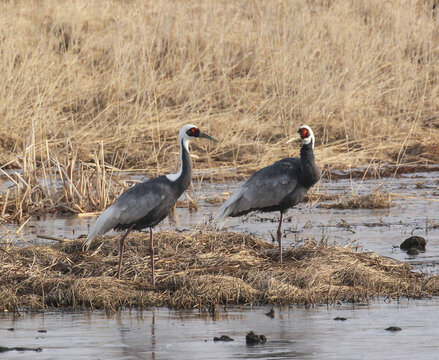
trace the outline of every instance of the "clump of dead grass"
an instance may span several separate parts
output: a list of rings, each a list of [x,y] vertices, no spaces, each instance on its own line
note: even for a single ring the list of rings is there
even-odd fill
[[[374,209],[391,208],[391,195],[387,192],[382,191],[379,187],[369,193],[362,195],[355,194],[351,194],[347,196],[339,196],[335,202],[329,203],[323,203],[317,206],[323,208],[329,209],[333,208],[342,209]]]
[[[80,239],[49,246],[21,247],[12,246],[0,248],[0,309],[14,310],[21,309],[117,309],[131,307],[166,306],[178,308],[192,308],[209,309],[219,305],[254,304],[299,304],[332,303],[340,300],[353,301],[368,301],[371,297],[384,296],[394,298],[403,296],[418,297],[439,294],[439,278],[425,276],[414,272],[410,265],[379,256],[374,253],[357,252],[348,247],[320,244],[310,241],[298,248],[286,251],[282,265],[277,262],[277,252],[275,247],[249,235],[230,233],[185,233],[161,232],[156,235],[157,252],[156,267],[156,289],[150,287],[150,276],[147,234],[136,234],[129,238],[124,260],[124,267],[121,281],[115,278],[118,255],[118,237],[109,236],[94,241],[89,253],[82,252]]]
[[[27,215],[37,213],[48,213],[61,212],[80,213],[104,210],[124,189],[130,187],[127,182],[118,179],[117,169],[108,166],[105,162],[104,157],[105,153],[102,143],[98,149],[93,155],[93,160],[89,162],[79,161],[77,152],[68,141],[62,151],[52,154],[47,146],[44,159],[36,160],[34,136],[32,141],[25,149],[20,157],[14,160],[14,170],[6,172],[0,168],[1,174],[8,183],[3,195],[0,199],[0,219],[3,221],[21,223]]]

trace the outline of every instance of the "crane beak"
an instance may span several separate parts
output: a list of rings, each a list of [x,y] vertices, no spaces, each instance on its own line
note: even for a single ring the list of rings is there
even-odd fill
[[[209,135],[202,132],[200,132],[199,137],[201,138],[205,138],[215,142],[220,142],[220,141],[213,137]]]
[[[287,144],[297,140],[301,137],[300,136],[299,134],[295,134],[294,136],[289,139],[286,143]]]

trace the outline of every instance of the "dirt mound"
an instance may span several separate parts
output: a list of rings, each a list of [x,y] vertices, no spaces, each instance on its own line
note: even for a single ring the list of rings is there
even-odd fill
[[[412,271],[411,266],[373,253],[357,252],[348,247],[331,246],[308,241],[303,246],[285,252],[284,264],[278,264],[276,247],[252,236],[232,233],[184,233],[162,232],[156,234],[156,289],[150,286],[150,268],[148,246],[148,236],[144,234],[133,234],[127,243],[121,280],[115,279],[118,257],[118,236],[107,236],[94,241],[88,253],[81,251],[81,239],[54,245],[21,247],[16,246],[0,247],[0,310],[35,309],[103,309],[112,310],[131,307],[166,306],[177,308],[214,308],[220,305],[294,303],[304,304],[331,303],[339,300],[356,302],[368,300],[372,297],[383,296],[394,298],[402,296],[419,297],[439,294],[439,277],[427,277]]]

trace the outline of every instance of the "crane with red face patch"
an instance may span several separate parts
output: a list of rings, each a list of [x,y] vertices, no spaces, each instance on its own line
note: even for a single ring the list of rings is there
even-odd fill
[[[198,127],[189,124],[182,127],[179,133],[180,157],[181,164],[178,173],[165,175],[150,179],[144,182],[137,184],[120,195],[111,206],[104,211],[95,222],[83,244],[83,249],[88,249],[92,241],[96,236],[104,234],[111,230],[126,230],[120,241],[119,265],[116,277],[120,278],[125,241],[131,230],[139,230],[150,227],[150,241],[149,248],[151,263],[151,273],[152,285],[155,286],[154,263],[153,228],[168,216],[179,198],[191,183],[192,165],[188,147],[190,139],[205,138],[217,142],[218,140],[200,131]]]
[[[315,162],[313,150],[315,141],[314,133],[308,125],[302,125],[298,131],[298,136],[301,139],[302,145],[300,152],[300,158],[286,158],[276,162],[273,164],[258,171],[249,178],[238,190],[234,192],[224,204],[220,208],[216,216],[217,224],[217,228],[221,229],[224,223],[228,217],[237,217],[254,211],[267,212],[280,211],[280,219],[277,231],[277,238],[279,245],[279,261],[282,262],[282,225],[285,212],[290,208],[301,202],[309,189],[319,181],[321,173]],[[297,138],[297,135],[291,139],[287,143],[292,141]]]

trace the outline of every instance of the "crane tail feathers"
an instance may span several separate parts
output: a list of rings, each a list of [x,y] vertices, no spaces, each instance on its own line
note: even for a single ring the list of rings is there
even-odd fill
[[[98,218],[91,228],[89,233],[87,237],[84,241],[82,245],[83,249],[88,250],[89,247],[94,238],[99,235],[102,235],[111,230],[117,225],[117,218],[115,215],[115,210],[114,206],[111,206],[105,210]]]
[[[226,202],[221,206],[216,215],[214,219],[215,223],[216,223],[215,230],[221,230],[225,223],[228,217],[234,213],[238,201],[241,197],[243,192],[242,188],[241,188],[230,196]]]

